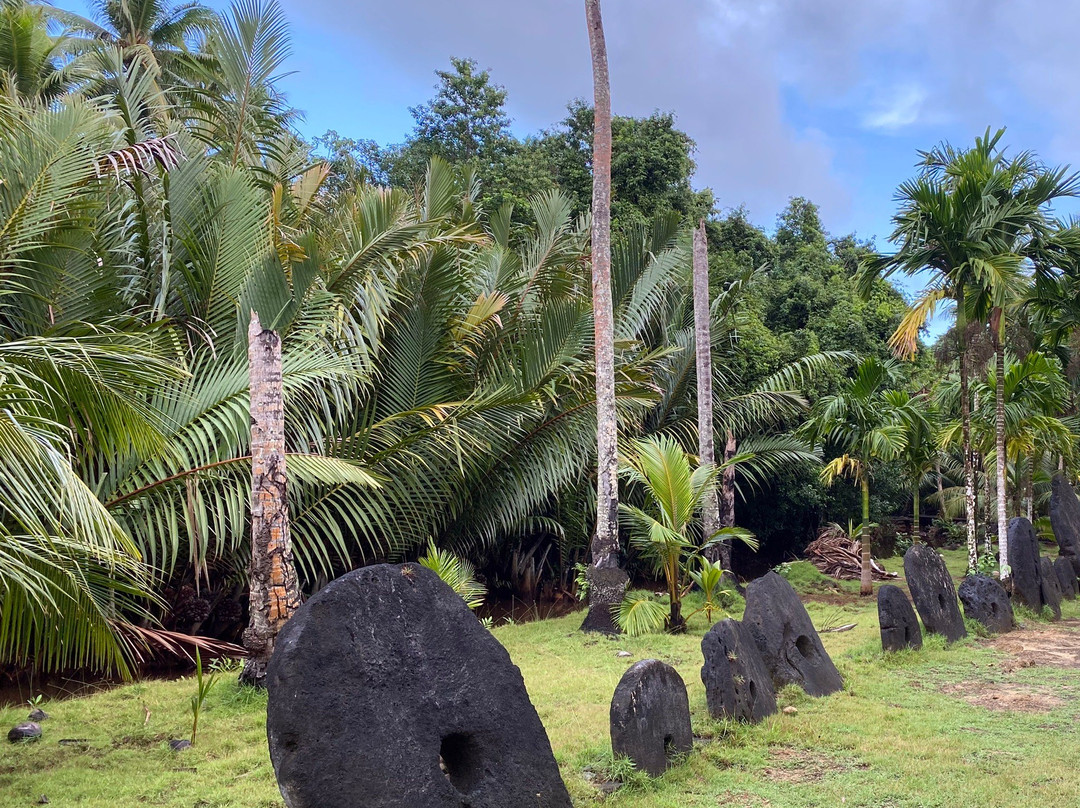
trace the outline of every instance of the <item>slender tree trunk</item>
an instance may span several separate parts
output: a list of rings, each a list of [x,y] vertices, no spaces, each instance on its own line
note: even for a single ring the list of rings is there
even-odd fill
[[[993,550],[990,532],[990,526],[992,519],[990,513],[991,509],[996,503],[995,482],[993,477],[986,467],[985,456],[979,455],[979,469],[983,476],[985,506],[986,510],[983,553],[987,556],[992,555]],[[994,519],[995,528],[996,530],[996,519]]]
[[[974,572],[978,566],[976,529],[976,513],[975,476],[971,443],[971,409],[970,404],[966,339],[958,323],[960,331],[960,381],[963,469],[964,477],[966,522],[967,530],[968,572]],[[958,308],[962,308],[963,302],[961,298]]]
[[[940,465],[940,459],[935,459],[936,480],[938,499],[938,507],[939,519],[945,521],[946,517],[943,488],[943,477]]]
[[[862,498],[861,555],[861,567],[860,596],[869,596],[873,593],[871,570],[871,542],[869,530],[869,483],[865,471],[861,480]]]
[[[995,337],[996,348],[995,419],[997,499],[997,514],[999,561],[999,571],[1001,582],[1010,591],[1011,566],[1009,566],[1007,533],[1008,521],[1006,502],[1007,493],[1006,480],[1005,419],[1004,388],[1005,360],[1003,347],[999,338]]]
[[[735,523],[735,467],[730,465],[725,467],[722,475],[719,519],[721,527],[733,527]],[[733,433],[729,429],[726,434],[726,440],[724,454],[724,463],[729,463],[735,457],[737,450],[737,442]],[[727,554],[723,559],[725,569],[730,571],[731,553],[731,543],[727,541],[721,546]]]
[[[617,417],[615,403],[613,326],[610,241],[610,180],[612,149],[610,91],[606,48],[599,0],[586,0],[585,5],[592,60],[594,86],[593,183],[591,248],[592,283],[596,369],[598,470],[597,475],[597,524],[591,547],[592,563],[589,572],[589,611],[582,626],[582,630],[615,633],[614,611],[622,600],[628,583],[628,576],[620,565],[620,549],[617,519],[618,496],[617,473]]]
[[[699,441],[699,461],[702,466],[715,466],[713,413],[711,339],[707,238],[703,219],[693,233],[693,258],[692,275],[694,312],[698,423]],[[702,505],[702,535],[705,540],[714,535],[720,527],[719,507],[715,487],[705,495]],[[730,568],[730,546],[725,542],[710,548],[705,552],[710,561],[720,560],[725,569]]]
[[[913,525],[912,536],[913,542],[918,543],[921,537],[920,518],[920,492],[917,482],[913,491]]]
[[[273,652],[277,633],[299,605],[299,588],[291,550],[286,482],[281,340],[277,333],[261,327],[257,314],[252,311],[248,334],[252,469],[252,518],[249,611],[249,624],[242,637],[248,655],[240,681],[260,687],[265,685],[266,667]]]

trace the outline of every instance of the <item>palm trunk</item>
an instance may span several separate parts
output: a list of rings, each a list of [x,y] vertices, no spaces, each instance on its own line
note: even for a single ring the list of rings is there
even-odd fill
[[[997,498],[997,518],[1000,579],[1008,591],[1011,573],[1008,557],[1008,546],[1007,537],[1008,519],[1006,505],[1007,490],[1006,485],[1005,421],[1004,386],[1005,363],[1003,347],[1000,339],[996,337],[996,368],[995,401],[996,409],[995,418]]]
[[[963,334],[962,323],[957,323],[960,334],[960,381],[963,469],[964,475],[966,520],[967,530],[968,572],[973,572],[977,569],[976,508],[974,470],[971,442],[971,411],[969,393],[966,340]],[[962,308],[962,297],[957,308]]]
[[[277,634],[299,605],[299,588],[291,550],[286,482],[281,342],[278,333],[262,328],[257,314],[252,311],[248,334],[252,469],[252,518],[249,611],[249,624],[242,637],[248,653],[240,681],[260,687],[265,685],[266,668],[273,651]]]
[[[861,479],[862,499],[862,513],[861,540],[862,546],[861,563],[860,596],[870,596],[873,590],[871,572],[871,553],[869,527],[869,483],[865,471]]]
[[[713,417],[711,339],[707,240],[703,219],[693,234],[693,289],[699,446],[699,463],[703,466],[715,466]],[[702,504],[702,531],[704,541],[716,533],[720,526],[720,518],[716,492],[714,488],[705,494]],[[725,542],[710,548],[705,552],[710,561],[720,560],[725,569],[730,568],[730,546]]]
[[[913,523],[912,534],[913,542],[917,543],[921,539],[920,520],[920,490],[917,482],[913,491]]]
[[[726,466],[722,475],[719,522],[721,527],[733,527],[735,523],[735,466]],[[737,442],[733,433],[729,430],[726,435],[724,458],[725,464],[729,463],[735,457],[737,450]],[[731,541],[726,541],[720,546],[726,554],[722,559],[725,570],[731,570]]]
[[[617,633],[613,613],[625,594],[628,578],[621,566],[617,518],[618,495],[617,478],[617,417],[615,403],[613,328],[610,255],[610,177],[612,152],[610,95],[607,56],[599,0],[586,0],[585,5],[592,59],[595,103],[593,145],[593,183],[591,253],[595,351],[596,359],[597,435],[597,524],[591,547],[592,563],[589,572],[589,611],[582,626],[582,630]]]

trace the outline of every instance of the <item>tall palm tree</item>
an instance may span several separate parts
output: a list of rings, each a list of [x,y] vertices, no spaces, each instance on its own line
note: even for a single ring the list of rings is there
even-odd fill
[[[612,148],[610,86],[605,38],[599,0],[584,0],[593,68],[594,98],[592,229],[591,253],[594,330],[594,346],[596,359],[597,455],[597,524],[593,540],[589,584],[590,609],[583,624],[584,630],[614,633],[613,610],[621,602],[629,578],[621,567],[618,528],[618,426],[615,397],[614,332],[611,280],[611,170]]]
[[[823,397],[816,403],[803,429],[806,437],[842,453],[825,464],[820,476],[827,485],[842,477],[849,477],[860,487],[862,496],[862,522],[860,528],[862,548],[862,561],[860,595],[867,596],[872,593],[869,517],[870,481],[877,465],[895,459],[905,448],[905,429],[888,402],[887,388],[897,377],[897,368],[894,362],[883,362],[869,356],[858,365],[854,376],[838,393]]]
[[[1025,284],[1023,270],[1027,259],[1053,262],[1056,224],[1049,218],[1047,206],[1058,198],[1076,196],[1080,189],[1080,179],[1063,168],[1047,169],[1027,151],[1009,159],[999,145],[1005,131],[987,132],[970,149],[958,150],[947,144],[920,154],[922,170],[918,177],[901,185],[897,194],[900,205],[891,239],[900,246],[895,254],[876,256],[863,264],[863,289],[875,277],[899,271],[910,275],[930,269],[933,277],[895,333],[892,344],[900,356],[910,356],[918,349],[917,333],[944,300],[951,301],[955,307],[960,345],[960,401],[970,569],[978,564],[975,531],[975,474],[972,451],[967,331],[969,324],[989,324],[997,355],[998,377],[1003,379],[1005,314]],[[1009,582],[1004,454],[1004,410],[1001,390],[997,390],[997,514],[1002,581]]]
[[[216,12],[198,2],[175,3],[170,0],[94,0],[92,8],[97,22],[66,13],[60,18],[74,30],[80,30],[109,45],[119,48],[127,64],[138,60],[160,81],[164,89],[185,83],[197,46],[216,21]]]

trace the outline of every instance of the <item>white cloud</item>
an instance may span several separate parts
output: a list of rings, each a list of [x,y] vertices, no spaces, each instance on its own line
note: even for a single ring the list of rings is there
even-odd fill
[[[864,127],[888,131],[894,131],[918,123],[928,94],[924,89],[916,85],[908,85],[894,89],[888,93],[883,93],[873,108],[864,114],[862,120]]]

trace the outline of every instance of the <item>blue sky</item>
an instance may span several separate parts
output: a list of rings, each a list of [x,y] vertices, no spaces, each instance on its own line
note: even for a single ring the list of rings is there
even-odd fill
[[[1038,0],[708,0],[604,0],[614,111],[635,116],[670,110],[698,144],[696,184],[713,188],[723,209],[746,204],[754,221],[770,229],[789,196],[803,195],[820,204],[826,227],[834,234],[854,232],[886,249],[896,185],[912,175],[917,150],[944,140],[966,145],[988,127],[1008,126],[1007,143],[1035,151],[1048,162],[1080,165],[1080,107],[1074,99],[1079,73],[1073,34],[1080,29],[1080,4]],[[558,122],[571,98],[591,96],[591,73],[581,0],[409,0],[345,2],[338,0],[280,0],[294,30],[292,73],[283,82],[293,104],[304,111],[303,133],[314,136],[332,128],[350,137],[399,142],[413,126],[408,109],[431,97],[435,70],[446,66],[451,55],[476,58],[509,92],[509,111],[521,136]],[[84,0],[56,0],[61,6],[84,13]]]

